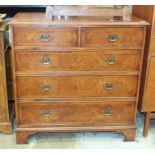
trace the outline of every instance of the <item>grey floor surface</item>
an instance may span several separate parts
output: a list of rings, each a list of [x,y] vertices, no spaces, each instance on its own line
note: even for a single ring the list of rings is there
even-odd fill
[[[144,138],[142,135],[143,125],[144,116],[143,115],[139,113],[137,116],[137,123],[136,138],[134,142],[123,142],[123,136],[120,134],[115,133],[111,132],[81,133],[47,133],[39,134],[35,136],[33,136],[28,139],[29,143],[30,144],[22,145],[17,145],[15,139],[15,131],[13,135],[5,135],[0,133],[0,148],[3,149],[42,149],[93,149],[143,149],[155,149],[155,120],[151,120],[148,137]]]

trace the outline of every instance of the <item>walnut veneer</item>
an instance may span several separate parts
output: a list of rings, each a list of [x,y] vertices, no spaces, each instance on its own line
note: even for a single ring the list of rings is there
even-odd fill
[[[27,137],[40,132],[73,132],[96,131],[113,131],[123,133],[126,141],[134,140],[135,136],[135,120],[138,95],[143,55],[143,50],[145,38],[145,30],[147,23],[135,17],[130,21],[110,21],[97,17],[90,18],[84,17],[80,17],[76,18],[72,17],[65,20],[46,20],[43,13],[19,13],[11,20],[10,25],[12,36],[12,54],[14,70],[14,79],[15,85],[17,130],[16,129],[17,143],[27,143]]]

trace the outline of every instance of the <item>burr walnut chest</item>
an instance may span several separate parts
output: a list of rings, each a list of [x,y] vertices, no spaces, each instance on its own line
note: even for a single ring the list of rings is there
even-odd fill
[[[44,13],[19,13],[11,20],[10,25],[12,36],[12,53],[14,72],[16,111],[17,127],[16,131],[17,143],[27,143],[27,136],[42,132],[73,132],[96,131],[112,131],[124,134],[126,141],[134,140],[135,136],[135,120],[141,71],[142,69],[143,51],[145,36],[146,22],[134,17],[129,21],[113,20],[106,20],[101,17],[95,17],[91,18],[83,17],[71,17],[60,19],[55,17],[53,20],[46,19]]]

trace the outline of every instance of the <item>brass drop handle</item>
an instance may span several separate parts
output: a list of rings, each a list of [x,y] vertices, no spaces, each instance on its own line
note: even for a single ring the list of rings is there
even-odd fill
[[[43,117],[49,117],[49,116],[53,115],[53,111],[49,110],[43,110],[41,113]]]
[[[52,89],[52,85],[50,84],[41,84],[41,86],[40,86],[43,91],[50,91]]]
[[[47,42],[51,40],[52,38],[53,37],[49,34],[42,34],[40,35],[39,36],[39,37],[42,41]]]
[[[104,88],[108,90],[112,90],[115,86],[115,84],[113,83],[106,83],[105,85],[104,83]]]
[[[114,42],[118,40],[119,38],[119,36],[115,34],[110,34],[107,36],[107,40],[111,42]]]
[[[104,59],[105,61],[106,62],[108,63],[106,64],[112,65],[116,63],[117,63],[117,58],[113,56],[109,56],[111,57],[108,57]]]
[[[43,65],[47,65],[51,63],[52,59],[53,58],[47,57],[43,57],[40,61]]]
[[[101,112],[104,116],[111,116],[113,112],[110,108],[106,108],[108,109],[102,109]]]

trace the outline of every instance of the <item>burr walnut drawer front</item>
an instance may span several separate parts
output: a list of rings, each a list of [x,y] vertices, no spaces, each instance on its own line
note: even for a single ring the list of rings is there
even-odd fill
[[[42,98],[63,97],[114,97],[134,97],[136,96],[137,84],[138,76],[89,76],[84,75],[80,76],[41,76],[43,77],[37,76],[32,76],[25,77],[27,76],[19,76],[15,79],[17,79],[17,97],[20,98]]]
[[[88,71],[94,70],[98,71],[102,70],[107,71],[134,71],[139,69],[140,51],[136,50],[106,50],[104,51],[83,51],[78,52],[78,51],[65,52],[55,51],[51,52],[41,51],[43,52],[37,51],[17,51],[15,52],[16,66],[16,70],[19,71],[62,71],[60,70],[67,71]]]
[[[14,37],[14,42],[15,46],[31,46],[36,47],[41,46],[39,47],[50,46],[60,46],[62,47],[77,46],[78,36],[78,32],[77,28],[59,27],[56,28],[52,27],[31,27],[25,26],[27,27],[16,27],[13,29]]]
[[[129,123],[133,122],[134,119],[135,103],[134,101],[105,101],[96,102],[98,101],[93,102],[83,101],[73,101],[71,102],[36,102],[22,103],[18,103],[19,125],[34,125],[32,126],[39,125],[52,125],[57,124],[61,125],[65,124],[72,125],[85,123],[83,125],[94,123],[96,124],[99,123]]]
[[[82,28],[81,31],[81,46],[86,47],[97,47],[114,46],[141,46],[143,42],[143,28],[139,28],[119,27],[102,27],[96,28],[92,27],[88,28]]]

